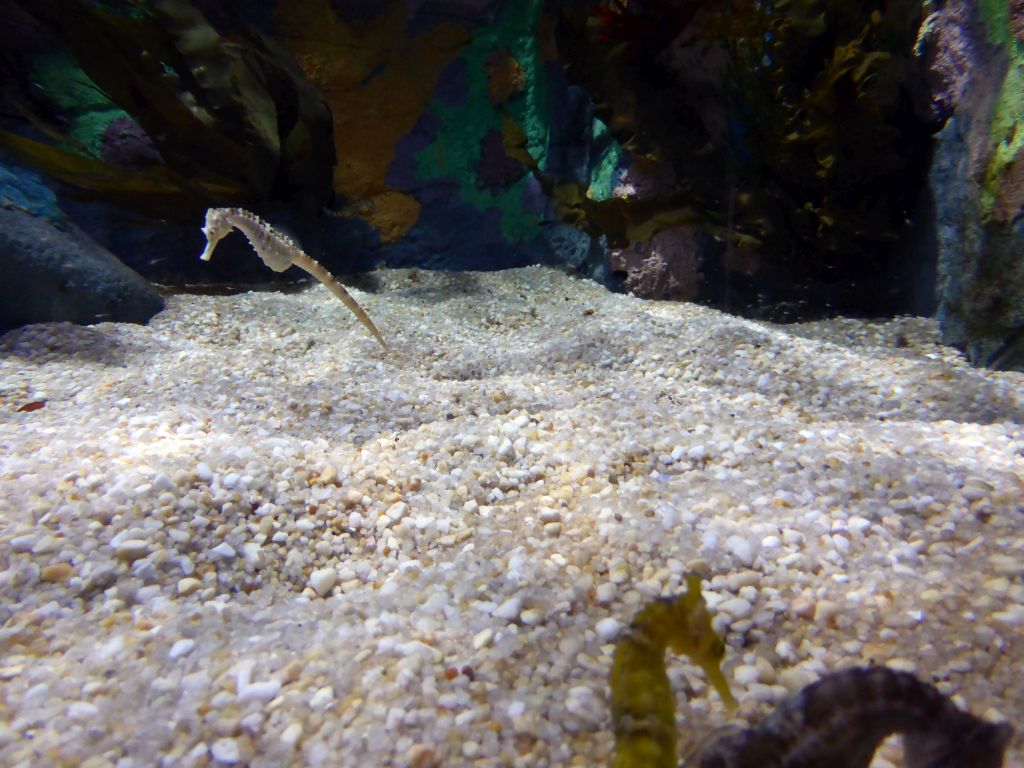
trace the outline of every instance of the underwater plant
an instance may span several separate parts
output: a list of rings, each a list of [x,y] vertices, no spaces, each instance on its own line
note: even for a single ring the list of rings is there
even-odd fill
[[[244,234],[257,254],[269,268],[277,272],[282,272],[292,266],[296,266],[310,274],[318,280],[350,309],[357,318],[386,350],[387,345],[372,320],[338,280],[325,268],[309,256],[291,239],[271,227],[268,223],[249,211],[238,208],[211,208],[207,212],[203,231],[207,239],[207,244],[199,258],[204,261],[209,261],[218,242],[235,228]]]
[[[82,144],[69,136],[57,143],[0,130],[0,143],[20,159],[88,195],[163,218],[190,219],[209,206],[286,199],[293,206],[316,213],[333,198],[332,175],[335,159],[330,110],[283,49],[250,26],[230,4],[202,3],[202,9],[184,0],[113,0],[102,4],[80,0],[17,0],[18,6],[71,51],[82,77],[139,125],[157,153],[156,163],[142,168],[126,168],[82,152]],[[28,114],[29,124],[51,137],[59,134],[59,115]],[[29,94],[40,89],[32,81],[19,84]],[[31,66],[24,63],[8,70],[31,74]],[[45,98],[20,100],[24,104],[45,104]],[[21,55],[16,51],[3,51],[8,61]]]
[[[914,45],[923,14],[919,0],[863,3],[856,0],[731,0],[725,3],[702,0],[605,0],[593,4],[559,3],[556,43],[569,78],[589,93],[596,114],[630,153],[671,167],[680,196],[671,198],[670,207],[690,206],[708,226],[734,233],[732,242],[756,259],[783,264],[797,276],[839,280],[880,271],[904,236],[926,174],[931,135],[939,128],[931,111],[925,61],[915,53]]]
[[[656,600],[639,611],[616,645],[609,681],[611,693],[611,712],[616,744],[616,755],[612,768],[677,768],[674,700],[664,658],[666,649],[686,655],[701,667],[711,683],[729,707],[734,708],[737,704],[719,667],[726,651],[724,643],[711,627],[711,617],[700,589],[700,576],[692,575],[687,578],[687,592],[675,598]]]

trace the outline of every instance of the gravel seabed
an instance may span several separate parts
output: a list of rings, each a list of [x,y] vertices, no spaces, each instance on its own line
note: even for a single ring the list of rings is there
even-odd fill
[[[677,593],[689,569],[706,574],[705,591],[729,646],[725,668],[742,707],[731,715],[686,659],[669,658],[683,752],[732,718],[747,723],[825,672],[874,661],[913,671],[980,715],[1011,720],[1019,729],[1006,765],[1021,765],[1024,707],[1024,375],[973,370],[939,341],[935,321],[910,317],[878,322],[843,319],[787,326],[745,321],[696,305],[646,302],[540,267],[499,273],[378,272],[375,292],[353,291],[392,346],[385,352],[325,289],[212,297],[175,295],[150,325],[31,326],[0,339],[0,764],[7,766],[601,766],[613,750],[606,681],[617,632],[648,599]],[[899,752],[888,745],[873,764],[900,765]]]

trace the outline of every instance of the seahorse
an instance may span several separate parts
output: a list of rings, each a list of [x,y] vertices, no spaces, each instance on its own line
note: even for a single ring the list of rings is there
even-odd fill
[[[754,728],[732,728],[706,743],[683,763],[688,768],[867,768],[881,741],[890,734],[902,733],[906,768],[999,768],[1014,730],[1009,724],[984,721],[961,709],[934,687],[911,674],[879,666],[856,668],[827,675],[791,697]]]
[[[209,261],[218,242],[235,227],[244,234],[258,255],[270,269],[280,273],[294,265],[314,276],[350,309],[364,326],[386,350],[387,345],[376,327],[364,310],[332,274],[302,250],[297,243],[275,229],[255,214],[242,208],[212,208],[207,211],[203,230],[208,242],[200,256],[200,260]]]
[[[737,704],[719,667],[726,651],[724,642],[713,630],[709,611],[700,589],[700,576],[690,575],[687,580],[687,592],[675,598],[656,600],[638,612],[617,643],[610,674],[611,710],[616,746],[613,768],[677,768],[676,751],[677,735],[674,716],[675,706],[664,658],[666,649],[689,656],[704,672],[712,685],[731,709]]]

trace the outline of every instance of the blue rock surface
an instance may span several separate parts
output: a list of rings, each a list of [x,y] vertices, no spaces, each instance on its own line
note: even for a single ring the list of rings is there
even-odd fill
[[[75,227],[38,216],[20,209],[6,207],[0,209],[0,270],[6,277],[0,281],[0,332],[32,323],[63,321],[79,324],[90,324],[109,321],[144,323],[163,308],[163,299],[149,283]]]

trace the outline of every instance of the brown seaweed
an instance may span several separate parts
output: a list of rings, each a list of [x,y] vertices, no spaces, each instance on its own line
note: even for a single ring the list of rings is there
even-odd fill
[[[165,204],[164,217],[189,217],[213,203],[262,201],[286,197],[294,204],[312,212],[321,209],[332,197],[331,176],[335,159],[330,112],[287,54],[227,7],[210,6],[205,14],[184,0],[124,1],[99,4],[84,1],[24,0],[18,3],[69,48],[84,73],[110,100],[130,115],[152,140],[164,164],[144,173],[115,168],[96,158],[82,157],[45,143],[7,133],[0,135],[0,142],[24,159],[75,188],[150,212],[156,199]]]

